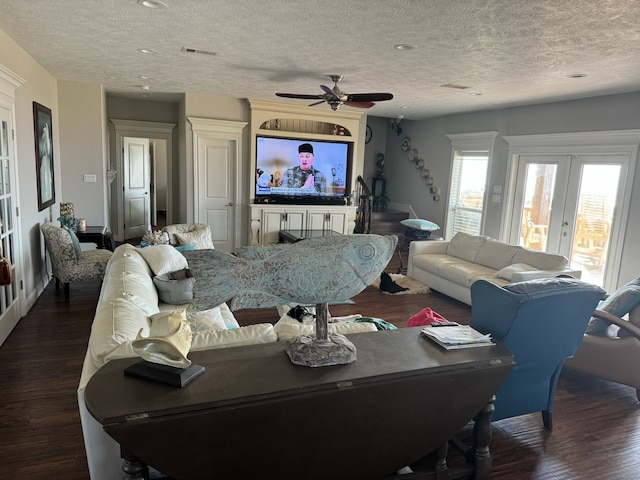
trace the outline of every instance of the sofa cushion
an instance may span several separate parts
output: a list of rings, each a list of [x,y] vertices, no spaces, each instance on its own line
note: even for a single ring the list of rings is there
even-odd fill
[[[130,344],[136,337],[141,330],[142,336],[149,336],[150,320],[146,312],[133,303],[123,298],[114,298],[106,302],[96,311],[89,340],[89,353],[93,363],[96,367],[100,367],[112,357],[108,357],[114,350],[124,344]]]
[[[470,288],[472,283],[479,279],[481,279],[494,276],[496,270],[477,264],[458,260],[458,262],[444,263],[439,266],[438,272],[438,276],[461,286]]]
[[[158,294],[152,280],[152,273],[147,263],[138,252],[138,248],[128,245],[122,245],[117,248],[108,263],[98,304],[98,309],[106,301],[116,298],[123,298],[129,300],[150,315],[158,312]]]
[[[458,258],[465,260],[469,262],[474,262],[480,248],[487,240],[488,237],[470,235],[459,231],[452,239],[447,247],[446,254]]]
[[[221,348],[276,342],[278,338],[272,324],[268,323],[250,325],[239,328],[220,330],[211,330],[193,336],[191,351]]]
[[[547,253],[524,248],[520,248],[518,252],[514,255],[512,263],[522,263],[530,265],[541,270],[559,270],[564,268],[568,263],[568,259],[562,255]]]
[[[311,336],[315,336],[315,323],[309,324],[303,324],[285,314],[280,319],[274,326],[275,331],[279,341],[290,340],[302,335]],[[346,322],[328,323],[328,333],[337,333],[345,335],[347,334],[377,331],[376,326],[370,322],[356,323]]]
[[[511,264],[514,257],[521,247],[493,239],[489,238],[479,249],[474,261],[475,263],[499,270]]]
[[[165,303],[177,305],[188,303],[193,299],[193,286],[195,279],[189,268],[155,276],[153,282],[158,292],[159,300]]]
[[[155,275],[159,275],[180,270],[187,269],[188,265],[186,258],[171,245],[154,245],[146,247],[140,248],[138,250],[141,256],[144,258]]]
[[[533,271],[537,270],[536,268],[524,263],[515,263],[517,264],[512,264],[505,267],[499,270],[495,275],[500,278],[502,278],[506,280],[511,281],[514,274],[517,273],[529,271]]]

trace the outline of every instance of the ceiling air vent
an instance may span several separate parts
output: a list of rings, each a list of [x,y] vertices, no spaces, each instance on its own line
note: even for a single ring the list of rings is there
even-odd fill
[[[468,86],[457,84],[448,83],[448,84],[441,85],[441,87],[454,89],[458,89],[462,90],[470,88],[469,86]]]
[[[187,53],[200,54],[204,55],[215,56],[216,52],[206,50],[189,48],[187,47],[182,47],[180,52]]]

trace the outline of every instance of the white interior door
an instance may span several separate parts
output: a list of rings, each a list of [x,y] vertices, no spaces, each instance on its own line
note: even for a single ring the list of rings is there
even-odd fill
[[[622,227],[619,213],[625,197],[625,184],[624,179],[629,167],[630,157],[625,154],[611,155],[594,154],[590,155],[520,155],[517,164],[515,198],[510,241],[532,249],[562,254],[569,258],[571,266],[582,271],[582,279],[607,288],[611,279],[607,268],[608,263],[618,264],[620,252],[616,240]]]
[[[123,170],[124,216],[124,239],[142,237],[150,228],[150,177],[149,138],[123,137],[123,158],[124,166]]]
[[[10,260],[13,266],[13,276],[11,285],[0,286],[0,346],[4,342],[21,317],[20,292],[19,288],[22,276],[22,270],[19,237],[15,216],[17,201],[15,174],[15,159],[13,155],[11,111],[0,106],[0,245],[3,255]]]
[[[196,212],[195,219],[196,223],[204,223],[210,225],[215,248],[227,252],[233,252],[236,247],[235,243],[236,221],[236,181],[237,177],[236,166],[237,153],[235,149],[237,142],[225,139],[200,137],[197,140],[197,151],[196,179],[197,191],[195,208]]]

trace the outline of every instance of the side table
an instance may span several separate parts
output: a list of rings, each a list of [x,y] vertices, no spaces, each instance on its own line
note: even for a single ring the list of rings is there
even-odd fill
[[[76,231],[76,235],[81,243],[96,243],[98,249],[107,249],[111,251],[115,250],[115,245],[111,231],[105,226],[87,226],[84,232]]]
[[[444,241],[443,237],[431,234],[427,236],[420,236],[416,235],[416,230],[408,227],[398,241],[397,250],[399,261],[399,266],[396,273],[406,274],[408,268],[404,264],[402,255],[406,254],[408,255],[410,243],[414,241]]]

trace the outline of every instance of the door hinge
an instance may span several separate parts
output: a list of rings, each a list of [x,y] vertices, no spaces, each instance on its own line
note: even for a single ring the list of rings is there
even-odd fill
[[[11,130],[12,136],[12,140],[15,140],[15,130],[13,129]]]
[[[23,280],[20,280],[20,290],[24,290],[24,284]]]
[[[20,207],[16,206],[16,217],[19,217],[19,208]]]

